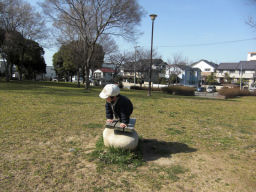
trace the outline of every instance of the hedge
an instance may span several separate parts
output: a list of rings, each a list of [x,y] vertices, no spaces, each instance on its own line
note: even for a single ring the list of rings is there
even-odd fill
[[[166,87],[162,88],[162,90],[164,93],[176,95],[190,96],[194,96],[195,94],[195,88],[191,87],[181,86],[169,86],[171,87]]]
[[[130,86],[130,89],[139,90],[148,90],[148,87],[132,86]],[[154,91],[161,91],[161,88],[157,88],[151,87],[151,90]]]
[[[229,88],[225,87],[221,89],[218,92],[220,95],[225,96],[226,100],[228,98],[234,98],[238,96],[256,96],[256,92],[254,91],[255,92],[251,92],[248,90],[240,90],[240,88]]]

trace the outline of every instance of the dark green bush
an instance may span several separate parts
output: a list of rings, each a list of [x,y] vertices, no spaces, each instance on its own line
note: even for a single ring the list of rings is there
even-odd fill
[[[130,89],[139,90],[146,90],[146,87],[134,86],[130,86]]]
[[[160,90],[163,90],[161,91],[168,94],[172,94],[173,92],[173,90],[169,87],[164,87]]]
[[[165,87],[161,89],[164,93],[176,95],[190,96],[194,96],[195,92],[195,89],[191,87],[181,86],[171,86],[169,87]]]
[[[225,87],[221,89],[218,92],[220,95],[225,96],[226,100],[228,98],[234,98],[238,96],[256,96],[256,92],[251,92],[248,90],[240,90],[240,88],[229,88]]]

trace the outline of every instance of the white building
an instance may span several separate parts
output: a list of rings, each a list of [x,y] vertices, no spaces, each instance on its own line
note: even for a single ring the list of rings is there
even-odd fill
[[[234,83],[235,83],[239,82],[240,78],[247,81],[248,82],[248,86],[251,87],[251,85],[255,83],[256,77],[256,61],[241,61],[238,63],[220,63],[216,71],[216,76],[217,80],[221,83],[223,83],[227,80],[225,80],[225,76],[227,75],[231,78],[231,82]]]
[[[192,68],[199,68],[201,70],[202,76],[205,72],[205,74],[209,74],[209,76],[212,72],[216,72],[215,71],[218,66],[218,65],[212,62],[210,62],[206,60],[201,60],[192,64],[191,65]]]
[[[256,59],[256,52],[249,52],[247,57],[247,61],[255,61]]]
[[[104,84],[112,82],[114,73],[115,71],[111,68],[101,68],[96,70],[95,70],[93,74],[93,79],[95,84],[104,85]]]
[[[207,79],[205,78],[215,72],[217,67],[218,67],[218,65],[212,62],[206,61],[208,60],[201,60],[192,64],[191,65],[192,68],[197,68],[201,70],[201,79],[200,79],[202,83]]]

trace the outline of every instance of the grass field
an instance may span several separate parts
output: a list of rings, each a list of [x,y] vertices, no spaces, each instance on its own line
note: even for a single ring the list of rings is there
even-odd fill
[[[227,100],[206,99],[194,97],[176,96],[153,92],[153,97],[147,97],[147,91],[122,90],[121,94],[128,96],[134,104],[134,112],[132,116],[137,118],[136,129],[141,138],[141,146],[144,162],[141,166],[124,169],[118,165],[110,164],[99,164],[89,157],[102,133],[105,120],[104,101],[98,97],[101,88],[94,88],[87,90],[63,83],[17,82],[6,83],[0,81],[0,191],[155,191],[173,191],[196,192],[200,191],[219,192],[234,191],[253,192],[256,188],[256,97],[244,97]]]

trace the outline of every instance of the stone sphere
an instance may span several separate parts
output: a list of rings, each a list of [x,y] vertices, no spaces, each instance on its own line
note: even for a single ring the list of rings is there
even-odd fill
[[[113,129],[105,128],[103,132],[103,136],[104,144],[106,147],[110,147],[111,146],[115,148],[119,148],[131,150],[135,149],[137,147],[139,139],[138,136],[137,132],[134,130],[131,132],[127,132],[117,131]]]

